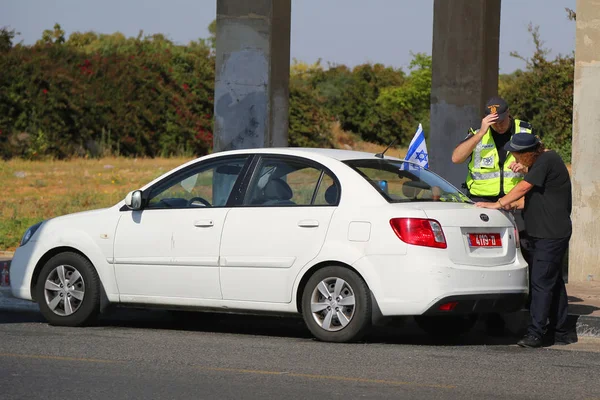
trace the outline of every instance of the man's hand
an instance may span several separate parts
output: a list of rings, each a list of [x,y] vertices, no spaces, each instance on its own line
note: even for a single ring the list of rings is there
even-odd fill
[[[493,113],[488,115],[482,119],[482,123],[481,125],[480,132],[486,133],[489,128],[492,125],[498,120],[498,115],[497,113]]]
[[[528,168],[521,164],[517,162],[512,162],[509,166],[510,169],[515,173],[526,173],[528,172]]]
[[[432,200],[435,201],[440,201],[442,193],[442,191],[440,187],[438,186],[433,186],[432,189]]]
[[[465,162],[471,155],[475,148],[482,138],[486,133],[489,126],[482,123],[482,128],[462,142],[455,148],[452,154],[452,163],[459,164]],[[485,128],[485,130],[482,129]]]
[[[476,202],[475,205],[480,208],[496,209],[500,209],[501,207],[499,203],[500,202],[491,203],[493,202]]]
[[[525,199],[526,198],[522,197],[520,199],[514,202],[513,202],[509,205],[511,210],[523,209],[525,204]]]

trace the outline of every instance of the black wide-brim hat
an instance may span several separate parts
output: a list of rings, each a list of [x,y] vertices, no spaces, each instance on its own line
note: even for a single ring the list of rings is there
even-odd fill
[[[510,141],[504,146],[504,150],[511,152],[523,152],[533,148],[537,146],[540,142],[539,138],[533,134],[527,133],[517,133],[511,137]]]

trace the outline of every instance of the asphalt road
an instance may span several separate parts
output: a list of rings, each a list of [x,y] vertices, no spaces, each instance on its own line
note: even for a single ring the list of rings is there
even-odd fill
[[[64,328],[48,326],[37,313],[0,311],[0,399],[274,399],[399,398],[422,399],[600,399],[600,339],[582,339],[577,345],[532,350],[519,348],[511,338],[491,340],[476,333],[458,342],[437,342],[409,327],[378,330],[362,344],[333,344],[314,341],[300,320],[260,317],[223,316],[198,314],[196,321],[177,319],[164,311],[119,312],[103,319],[98,326],[87,328]]]

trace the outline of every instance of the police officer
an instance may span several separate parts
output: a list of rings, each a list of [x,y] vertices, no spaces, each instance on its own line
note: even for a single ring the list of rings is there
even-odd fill
[[[452,156],[452,162],[457,164],[463,163],[470,158],[469,167],[466,183],[469,197],[475,201],[487,201],[496,202],[498,198],[503,196],[507,193],[523,179],[523,166],[517,163],[512,155],[503,149],[504,145],[509,142],[514,133],[532,133],[532,126],[528,122],[511,118],[507,103],[501,98],[496,96],[488,100],[485,106],[485,116],[482,121],[480,129],[476,130],[471,129],[468,135],[454,150]]]
[[[469,159],[468,172],[465,182],[468,196],[475,202],[496,202],[523,180],[527,168],[516,161],[514,156],[503,148],[515,133],[532,133],[531,123],[511,117],[507,102],[499,96],[494,96],[485,103],[484,114],[480,128],[476,130],[470,127],[468,136],[457,145],[452,154],[452,162],[456,164],[463,163]],[[521,212],[517,210],[514,215],[520,235],[522,253],[530,265],[528,251],[530,247]],[[490,315],[487,319],[488,333],[498,333],[504,329],[504,321],[497,315]],[[514,209],[518,208],[516,203]]]

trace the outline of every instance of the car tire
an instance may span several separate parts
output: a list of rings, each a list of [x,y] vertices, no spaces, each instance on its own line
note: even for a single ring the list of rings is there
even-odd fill
[[[444,316],[433,316],[421,315],[419,316],[415,316],[415,321],[420,328],[431,336],[440,337],[456,337],[468,333],[476,323],[478,319],[476,315]]]
[[[352,270],[339,266],[329,266],[316,271],[309,279],[303,291],[302,300],[302,313],[305,323],[310,331],[317,339],[327,342],[352,342],[360,340],[367,332],[371,325],[372,302],[369,288],[361,277]],[[331,295],[326,297],[324,291]]]
[[[56,254],[43,267],[38,278],[36,288],[36,298],[42,314],[50,325],[63,326],[84,326],[93,323],[99,314],[100,304],[100,280],[94,267],[88,259],[79,254],[71,252]]]

